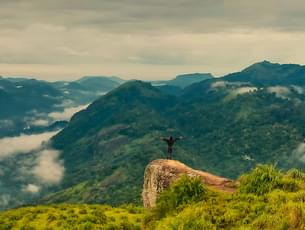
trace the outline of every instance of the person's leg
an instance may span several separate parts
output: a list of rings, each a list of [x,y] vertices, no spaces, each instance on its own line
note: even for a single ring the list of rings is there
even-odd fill
[[[167,158],[171,160],[172,158],[172,147],[169,147],[169,158]]]
[[[170,155],[170,147],[168,145],[167,158],[165,159],[169,159]]]

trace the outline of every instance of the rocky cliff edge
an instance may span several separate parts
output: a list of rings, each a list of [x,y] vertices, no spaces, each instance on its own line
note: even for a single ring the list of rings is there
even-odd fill
[[[183,175],[187,175],[191,177],[198,177],[202,179],[202,181],[208,188],[223,192],[234,193],[236,190],[237,183],[229,179],[217,176],[206,172],[193,169],[178,161],[172,160],[159,159],[153,161],[146,167],[144,175],[144,181],[143,190],[142,194],[143,204],[145,208],[150,208],[154,207],[158,196],[160,193]]]

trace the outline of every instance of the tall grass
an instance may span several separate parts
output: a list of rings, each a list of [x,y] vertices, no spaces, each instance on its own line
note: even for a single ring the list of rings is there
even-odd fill
[[[204,200],[207,196],[207,189],[199,178],[194,178],[187,176],[182,176],[179,180],[174,183],[167,189],[161,193],[156,203],[156,207],[149,212],[146,216],[144,222],[144,226],[149,226],[147,225],[153,226],[153,223],[158,220],[163,218],[167,215],[171,214],[180,210],[186,205],[191,203],[195,203]],[[154,229],[151,226],[150,229]]]
[[[241,184],[238,192],[234,194],[229,194],[218,192],[209,191],[205,193],[204,199],[198,202],[191,202],[186,205],[178,206],[177,211],[172,211],[168,212],[159,219],[146,223],[145,229],[168,230],[191,229],[215,229],[257,230],[301,230],[305,229],[305,190],[303,190],[305,184],[304,173],[298,170],[293,169],[285,173],[278,170],[272,165],[259,165],[254,169],[240,178]]]
[[[298,182],[293,179],[301,177],[301,172],[294,170],[289,172],[286,176],[278,170],[272,165],[258,165],[253,171],[240,177],[240,184],[239,191],[242,193],[251,193],[257,195],[262,195],[270,192],[276,189],[281,189],[287,191],[295,191],[299,189]]]

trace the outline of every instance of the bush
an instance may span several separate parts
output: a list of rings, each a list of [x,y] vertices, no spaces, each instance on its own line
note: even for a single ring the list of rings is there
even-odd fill
[[[259,165],[249,173],[243,175],[240,179],[240,184],[239,191],[242,193],[247,193],[247,194],[251,193],[257,195],[263,195],[272,191],[273,190],[278,189],[290,192],[294,192],[299,190],[300,188],[299,184],[301,183],[301,179],[305,176],[302,172],[296,169],[289,170],[285,176],[272,165]]]
[[[186,176],[182,176],[179,180],[174,183],[167,189],[161,193],[157,201],[156,207],[152,211],[151,216],[147,218],[149,222],[149,219],[161,219],[169,213],[176,211],[180,207],[193,202],[197,202],[203,200],[207,194],[207,190],[199,178],[193,178]]]
[[[252,193],[258,195],[262,195],[268,193],[277,188],[281,187],[282,179],[283,175],[271,165],[258,165],[257,167],[248,174],[244,174],[240,179],[240,184],[239,191],[242,193]]]
[[[289,178],[294,179],[298,179],[302,180],[305,179],[305,174],[301,171],[297,169],[293,168],[293,169],[288,170],[286,174]]]
[[[87,210],[85,209],[80,209],[79,212],[79,214],[87,214]]]
[[[297,181],[294,179],[284,177],[281,181],[280,184],[280,189],[285,190],[283,191],[294,192],[299,190],[299,185],[298,181]]]
[[[168,208],[161,217],[157,214],[152,212],[144,218],[144,229],[155,230],[202,229],[231,229],[258,230],[262,229],[266,230],[305,229],[305,190],[301,189],[305,187],[305,183],[301,172],[297,170],[291,170],[285,174],[277,170],[274,166],[266,165],[258,165],[255,169],[241,177],[240,192],[234,194],[210,191],[206,197],[201,201],[178,206],[176,213]],[[154,212],[166,210],[159,207],[158,204]],[[158,203],[162,199],[161,195]],[[173,191],[172,187],[169,191]]]

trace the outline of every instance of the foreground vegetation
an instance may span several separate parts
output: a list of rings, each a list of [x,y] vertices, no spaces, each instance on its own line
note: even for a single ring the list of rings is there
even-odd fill
[[[0,213],[0,229],[24,229],[22,230],[38,229],[104,229],[114,230],[119,229],[132,230],[141,229],[141,223],[143,215],[143,209],[131,205],[114,208],[104,205],[77,205],[63,204],[61,205],[40,206],[32,207],[25,207]]]
[[[142,208],[130,205],[122,206],[118,208],[102,205],[70,205],[69,204],[29,207],[21,208],[0,213],[0,229],[127,229],[155,229],[159,230],[208,229],[216,229],[257,230],[262,229],[266,230],[305,229],[305,174],[297,169],[293,169],[283,173],[270,165],[258,165],[254,170],[239,177],[240,185],[237,192],[233,194],[211,191],[202,184],[200,179],[184,176],[160,195],[155,208],[145,212]]]
[[[260,165],[250,173],[244,175],[240,178],[241,184],[238,192],[234,194],[227,194],[208,191],[194,179],[179,181],[168,190],[160,196],[157,206],[146,215],[144,222],[145,229],[225,229],[265,229],[279,230],[290,229],[305,229],[305,192],[304,188],[305,182],[303,173],[295,169],[289,171],[285,173],[281,173],[272,166]],[[167,197],[175,197],[175,203]],[[185,198],[190,196],[194,197],[187,200]],[[191,187],[193,189],[181,189]],[[193,191],[200,191],[199,193]]]

